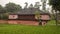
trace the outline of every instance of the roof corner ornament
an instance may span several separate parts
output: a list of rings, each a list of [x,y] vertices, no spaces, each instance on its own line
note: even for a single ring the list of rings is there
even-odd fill
[[[34,6],[34,8],[38,8],[39,9],[41,5],[40,6],[40,2],[36,2]]]
[[[33,4],[30,4],[29,8],[33,8]]]
[[[28,4],[26,1],[25,4],[26,4],[24,8],[27,8]]]

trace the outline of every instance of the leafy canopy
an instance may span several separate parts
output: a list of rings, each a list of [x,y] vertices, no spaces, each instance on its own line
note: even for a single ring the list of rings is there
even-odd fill
[[[5,7],[8,12],[12,12],[19,11],[21,8],[22,10],[21,6],[14,3],[8,3],[8,5],[7,3]]]
[[[60,11],[60,0],[49,0],[50,3],[49,4],[53,6],[51,7],[55,10],[56,10]]]

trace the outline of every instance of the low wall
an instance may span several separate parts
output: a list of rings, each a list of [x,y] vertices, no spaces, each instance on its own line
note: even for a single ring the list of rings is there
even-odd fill
[[[21,20],[8,20],[8,23],[11,24],[19,24],[30,25],[38,25],[38,22],[37,21],[33,21]]]
[[[5,24],[9,22],[6,20],[0,20],[0,24]]]
[[[31,21],[27,20],[29,21],[25,20],[0,20],[0,23],[4,23],[13,24],[18,24],[29,25],[38,25],[38,22],[36,21]]]

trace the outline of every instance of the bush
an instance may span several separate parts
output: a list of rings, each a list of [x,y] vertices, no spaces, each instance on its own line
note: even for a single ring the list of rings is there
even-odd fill
[[[0,18],[0,19],[5,20],[6,20],[8,19],[8,15],[5,14],[0,14],[1,15]]]

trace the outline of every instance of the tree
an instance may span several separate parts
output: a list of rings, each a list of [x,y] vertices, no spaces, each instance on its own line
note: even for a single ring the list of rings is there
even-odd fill
[[[3,8],[0,4],[0,12],[1,12]]]
[[[38,21],[40,26],[40,24],[41,24],[40,13],[41,12],[37,11],[35,13],[35,17]]]
[[[56,16],[55,21],[56,19],[56,26],[58,22],[57,19],[57,11],[59,11],[60,13],[60,0],[49,0],[49,4],[52,5],[53,10],[55,10],[56,14]]]
[[[3,8],[0,4],[0,13],[3,13]]]
[[[8,3],[8,5],[7,3],[5,7],[8,12],[15,12],[21,10],[23,8],[21,6],[14,3]]]
[[[60,1],[60,0],[49,0],[50,4],[51,6],[52,4],[53,9],[56,10],[60,11],[60,3],[59,5]]]
[[[5,9],[3,9],[5,8],[0,5],[0,19],[2,19],[4,13],[6,13]]]

